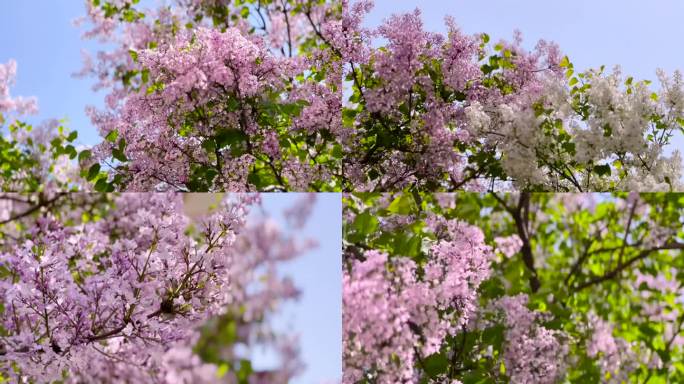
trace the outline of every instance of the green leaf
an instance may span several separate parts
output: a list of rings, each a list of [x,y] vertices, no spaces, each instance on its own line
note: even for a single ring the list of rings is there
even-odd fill
[[[409,193],[403,193],[393,200],[388,207],[388,211],[395,214],[406,215],[411,213],[418,209],[413,198]]]
[[[71,142],[75,141],[78,136],[78,135],[77,131],[72,131],[68,136],[66,140],[69,142]]]
[[[240,361],[238,370],[236,373],[238,380],[238,384],[245,384],[249,383],[249,379],[253,372],[252,366],[250,361],[244,359]]]
[[[233,112],[237,111],[240,107],[240,101],[235,98],[232,97],[228,99],[226,107],[229,112]]]
[[[59,137],[54,137],[50,142],[51,147],[52,147],[58,151],[61,151],[62,147],[62,139]]]
[[[482,33],[481,36],[482,42],[485,44],[489,43],[490,39],[490,36],[488,34],[484,33]]]
[[[423,363],[425,371],[428,375],[434,378],[442,374],[446,373],[449,366],[449,360],[444,354],[440,353],[435,354],[431,355],[424,359]]]
[[[250,172],[250,173],[248,176],[248,182],[258,188],[262,185],[261,181],[261,177],[259,176],[258,172]]]
[[[89,150],[85,150],[81,152],[80,152],[78,156],[78,160],[81,161],[87,160],[88,159],[92,157],[92,152]]]
[[[357,215],[354,221],[353,226],[356,231],[356,233],[364,237],[371,234],[378,228],[379,222],[377,218],[368,212],[364,212],[358,215]]]
[[[99,164],[94,164],[89,168],[88,172],[87,177],[86,177],[88,181],[92,181],[95,177],[97,177],[99,173],[101,168]]]
[[[109,188],[109,184],[107,181],[106,177],[105,177],[98,179],[95,185],[95,190],[98,192],[106,192]]]
[[[216,377],[218,378],[222,378],[223,377],[228,373],[229,368],[227,364],[224,363],[220,365],[216,373]]]
[[[69,145],[64,148],[64,153],[68,155],[70,159],[75,159],[78,155],[78,153],[73,145]]]
[[[230,146],[245,142],[247,139],[247,135],[239,129],[223,129],[216,134],[215,141],[219,149]]]
[[[240,11],[240,15],[243,19],[248,17],[250,13],[250,9],[246,6],[243,6]]]
[[[605,164],[607,165],[598,165],[593,167],[594,172],[600,176],[609,176],[611,173],[611,169],[610,165]]]
[[[212,139],[206,139],[202,142],[201,146],[209,153],[214,153],[217,147],[215,141]]]
[[[342,146],[338,144],[337,144],[335,145],[334,145],[331,153],[332,157],[338,159],[342,159],[344,156]]]
[[[651,338],[657,335],[658,333],[652,326],[647,323],[642,323],[644,324],[639,325],[639,329],[643,335],[647,336],[647,337]]]
[[[121,162],[126,162],[129,160],[128,159],[124,152],[120,149],[113,149],[112,152],[112,157],[117,160]]]
[[[108,141],[113,143],[116,142],[116,141],[118,137],[118,131],[114,130],[112,130],[106,135],[105,139]]]
[[[569,60],[568,56],[564,56],[559,64],[560,67],[563,68],[567,68],[571,66],[570,60]]]

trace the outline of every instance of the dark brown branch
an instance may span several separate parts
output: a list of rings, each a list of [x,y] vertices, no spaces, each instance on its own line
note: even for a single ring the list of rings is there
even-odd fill
[[[528,192],[521,192],[517,207],[513,208],[508,205],[503,198],[492,192],[494,197],[512,217],[516,226],[517,233],[522,242],[521,252],[523,262],[529,273],[529,282],[531,290],[534,294],[538,291],[541,285],[534,263],[534,257],[530,243],[529,228],[529,211],[531,194]]]
[[[48,207],[52,205],[63,196],[66,194],[64,193],[59,193],[51,198],[47,200],[42,200],[42,196],[39,202],[35,205],[22,212],[11,217],[7,219],[0,221],[0,226],[8,223],[28,216],[39,210],[44,207]]]
[[[124,319],[124,321],[122,325],[107,332],[100,334],[88,337],[87,340],[90,342],[92,342],[106,339],[116,335],[124,330],[129,323],[130,323],[130,319]]]
[[[564,281],[564,286],[566,286],[570,281],[572,277],[579,273],[581,267],[584,263],[590,256],[592,254],[589,250],[594,241],[587,242],[587,244],[582,254],[573,265],[571,268],[571,270],[565,278]]]
[[[627,239],[629,234],[638,203],[638,199],[635,199],[630,210],[629,216],[623,237],[622,246],[620,249],[618,260],[618,264],[622,264],[625,249],[627,244]]]
[[[637,255],[617,265],[613,270],[607,272],[600,276],[595,277],[575,287],[574,290],[578,291],[606,281],[617,277],[620,273],[628,268],[635,263],[645,258],[654,252],[662,250],[684,250],[684,243],[677,243],[675,242],[652,248],[643,250]]]
[[[533,293],[536,293],[539,289],[541,285],[534,263],[534,258],[530,242],[529,233],[529,218],[530,192],[522,192],[520,195],[517,209],[514,218],[519,236],[522,242],[521,253],[522,253],[523,261],[530,274],[529,279],[530,287]]]

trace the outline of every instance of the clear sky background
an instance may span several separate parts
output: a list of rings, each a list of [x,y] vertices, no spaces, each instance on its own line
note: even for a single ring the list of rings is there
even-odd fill
[[[661,68],[671,73],[675,70],[684,70],[684,49],[681,41],[684,34],[684,0],[584,0],[562,1],[536,0],[491,0],[485,1],[463,0],[375,0],[375,7],[366,20],[367,26],[376,26],[393,13],[413,11],[417,7],[421,9],[425,28],[431,31],[445,32],[444,15],[451,15],[465,33],[488,33],[494,42],[500,39],[511,39],[516,28],[522,32],[525,46],[531,50],[539,39],[555,41],[574,64],[577,71],[606,65],[609,70],[618,63],[625,74],[641,80],[646,79],[656,82],[656,69]],[[672,146],[684,151],[684,140],[680,133]]]
[[[92,90],[93,79],[75,79],[71,75],[82,68],[81,50],[85,49],[95,53],[98,46],[95,42],[81,40],[83,29],[72,26],[72,21],[85,14],[84,0],[0,0],[2,4],[0,15],[0,64],[14,58],[18,64],[18,74],[15,87],[10,90],[14,96],[37,96],[40,110],[40,115],[27,119],[34,124],[49,118],[68,119],[70,128],[79,132],[79,142],[83,144],[96,144],[100,137],[83,110],[86,105],[103,106],[104,93],[95,94]]]
[[[315,204],[305,227],[300,229],[290,228],[282,214],[308,195],[300,193],[264,193],[262,197],[262,208],[253,207],[250,214],[254,217],[267,217],[278,224],[285,237],[294,236],[299,242],[313,240],[319,245],[293,260],[279,264],[278,275],[291,278],[301,294],[299,300],[282,303],[268,323],[282,334],[297,336],[302,360],[306,366],[302,375],[292,381],[296,384],[320,384],[338,382],[341,377],[341,253],[341,194],[327,193],[317,194]],[[191,193],[184,195],[186,214],[194,218],[203,217],[210,207],[222,198],[221,194],[216,195]],[[280,365],[280,356],[274,349],[255,346],[249,356],[256,370],[270,370]]]
[[[301,288],[302,294],[300,301],[284,305],[279,315],[274,318],[275,327],[281,330],[290,331],[299,335],[302,357],[307,367],[303,374],[295,379],[292,384],[321,384],[341,381],[342,308],[341,299],[342,295],[341,226],[341,195],[336,193],[319,193],[311,216],[303,231],[299,232],[301,236],[315,239],[319,243],[317,248],[285,265],[281,272],[292,277],[297,287]],[[263,202],[265,211],[285,226],[282,212],[303,196],[298,193],[264,194]],[[273,355],[266,353],[256,355],[255,367],[267,367],[273,362]]]

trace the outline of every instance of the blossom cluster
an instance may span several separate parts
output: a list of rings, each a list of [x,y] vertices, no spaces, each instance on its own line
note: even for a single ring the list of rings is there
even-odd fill
[[[625,381],[629,378],[629,374],[635,369],[635,362],[636,356],[630,345],[623,339],[613,335],[613,325],[593,313],[589,315],[589,323],[592,329],[590,338],[587,344],[587,356],[598,359],[602,376],[608,378],[607,382],[612,383],[620,383]]]
[[[497,249],[504,255],[509,258],[518,252],[519,252],[523,244],[518,234],[505,237],[498,237],[494,239]]]
[[[504,359],[507,375],[512,383],[529,383],[552,384],[556,383],[564,377],[567,364],[566,360],[569,350],[566,340],[568,336],[562,331],[548,329],[538,323],[544,316],[537,312],[532,311],[527,307],[528,297],[523,294],[515,296],[502,297],[493,304],[505,314],[504,323],[506,327],[505,338]]]
[[[182,30],[175,40],[164,46],[139,52],[137,56],[140,65],[145,68],[149,83],[129,96],[117,114],[97,116],[103,137],[111,134],[119,136],[114,143],[106,141],[97,149],[107,154],[124,139],[126,144],[124,155],[128,161],[127,166],[133,177],[128,188],[142,191],[153,189],[161,180],[169,185],[184,185],[199,164],[209,164],[216,184],[223,190],[244,190],[250,167],[260,159],[270,163],[281,157],[277,127],[260,127],[259,120],[265,111],[259,105],[264,94],[277,94],[284,86],[284,79],[294,75],[294,70],[288,70],[292,63],[269,54],[242,36],[238,29],[232,28],[223,32],[213,29]],[[257,157],[256,151],[264,153],[265,157]]]
[[[219,371],[220,361],[207,361],[192,348],[201,339],[207,322],[215,318],[233,322],[236,330],[229,343],[221,346],[225,365],[242,356],[238,345],[279,344],[283,337],[270,331],[264,322],[279,301],[297,298],[298,291],[290,280],[277,274],[276,264],[297,256],[312,245],[286,236],[271,219],[255,220],[249,208],[259,203],[259,195],[228,195],[211,214],[193,219],[185,214],[182,194],[125,194],[105,200],[101,219],[80,219],[79,214],[64,213],[63,205],[36,219],[22,218],[27,228],[16,242],[4,245],[0,258],[3,275],[0,285],[3,307],[0,321],[5,333],[0,338],[0,370],[18,382],[29,380],[40,382],[93,380],[110,382],[211,383],[236,381],[236,371]],[[285,348],[282,370],[269,373],[284,383],[300,371],[295,350]],[[99,205],[102,195],[70,195],[61,198],[78,201],[81,214],[86,214],[85,207]],[[8,212],[22,207],[8,207]]]
[[[380,383],[388,383],[420,380],[422,374],[416,367],[425,358],[439,351],[446,337],[455,335],[462,331],[477,310],[477,287],[489,274],[489,264],[492,256],[491,248],[484,244],[484,237],[479,229],[462,223],[450,222],[451,237],[431,246],[429,261],[421,267],[410,259],[400,257],[388,258],[387,254],[376,251],[365,252],[363,261],[356,260],[343,277],[343,310],[344,382],[352,383],[366,379],[373,379]]]
[[[508,176],[516,181],[516,185],[522,188],[532,185],[547,185],[556,190],[593,191],[612,190],[638,190],[651,191],[679,189],[682,175],[680,154],[675,148],[670,156],[666,150],[673,132],[680,130],[684,111],[684,84],[679,72],[671,78],[659,71],[660,91],[654,94],[646,82],[636,82],[631,78],[625,78],[618,67],[611,73],[605,73],[603,69],[589,71],[577,77],[552,78],[545,81],[543,92],[534,104],[487,106],[477,101],[464,108],[472,132],[486,138],[487,142],[496,144],[503,154],[502,165]],[[574,170],[553,170],[563,163],[571,164]],[[579,170],[594,170],[599,175],[584,174]],[[528,159],[536,159],[541,166],[534,166]],[[573,74],[571,66],[567,74]]]
[[[186,191],[330,191],[349,190],[388,191],[414,186],[421,190],[541,190],[554,191],[681,190],[682,162],[680,153],[672,147],[673,137],[684,130],[684,82],[680,73],[657,72],[658,86],[601,67],[579,72],[556,44],[541,39],[532,50],[523,47],[521,34],[494,43],[486,33],[469,35],[460,30],[453,18],[446,17],[446,33],[428,32],[418,11],[393,15],[374,28],[364,24],[364,16],[373,8],[373,1],[279,0],[275,1],[175,0],[151,8],[132,0],[87,0],[84,36],[107,44],[94,58],[84,53],[84,67],[78,75],[95,77],[94,89],[107,91],[104,108],[87,107],[87,112],[104,140],[80,159],[80,175],[99,192],[167,190]],[[13,62],[0,66],[0,113],[29,113],[35,111],[35,99],[12,98],[8,92],[17,65]],[[63,189],[87,186],[74,175]],[[67,153],[70,161],[80,153],[58,147],[56,158]]]
[[[622,75],[619,68],[608,74],[603,68],[576,74],[573,65],[556,44],[541,40],[531,52],[523,48],[520,33],[511,42],[501,41],[492,46],[487,34],[468,35],[461,32],[451,17],[446,20],[447,34],[426,32],[419,11],[391,16],[376,28],[363,27],[363,15],[372,8],[372,1],[366,0],[350,4],[343,20],[339,50],[347,53],[345,71],[349,96],[343,112],[345,126],[354,130],[345,152],[345,175],[348,189],[386,191],[414,185],[426,190],[538,189],[556,191],[669,190],[681,188],[682,158],[670,145],[673,135],[684,128],[684,83],[678,71],[671,77],[659,71],[660,88],[654,93],[646,80],[641,82]],[[355,49],[345,50],[351,44]]]
[[[16,77],[17,65],[16,61],[12,60],[4,64],[0,64],[0,115],[8,113],[15,112],[20,115],[37,113],[37,102],[35,98],[11,97],[10,92],[10,88],[14,83],[15,77]],[[2,123],[3,118],[0,118],[0,123]]]
[[[68,190],[74,188],[85,188],[86,185],[81,178],[77,164],[73,161],[79,153],[73,143],[78,133],[68,131],[56,120],[47,120],[34,127],[19,120],[29,115],[37,113],[38,105],[36,97],[11,97],[10,87],[14,85],[18,65],[13,59],[5,64],[0,64],[0,130],[0,162],[2,166],[2,173],[0,177],[0,189],[4,191],[23,192],[33,192],[39,190]],[[9,122],[6,131],[4,125],[5,121]]]
[[[128,1],[88,2],[88,19],[92,25],[84,36],[114,43],[112,51],[98,53],[97,62],[87,55],[82,75],[95,75],[99,80],[95,87],[109,89],[106,110],[89,109],[89,114],[105,140],[96,149],[96,159],[113,167],[109,180],[119,189],[146,191],[152,189],[196,190],[322,190],[339,189],[341,149],[334,139],[340,132],[341,67],[337,63],[337,56],[319,39],[339,21],[339,7],[336,3],[295,0],[268,2],[187,1],[177,0],[171,6],[139,11]]]
[[[675,193],[560,194],[534,193],[487,194],[463,193],[450,195],[411,191],[402,193],[356,193],[345,196],[343,316],[345,383],[380,382],[446,382],[476,380],[518,383],[557,383],[567,381],[619,383],[651,378],[668,381],[679,381],[678,362],[684,352],[684,290],[681,280],[681,223],[684,218],[684,201]]]

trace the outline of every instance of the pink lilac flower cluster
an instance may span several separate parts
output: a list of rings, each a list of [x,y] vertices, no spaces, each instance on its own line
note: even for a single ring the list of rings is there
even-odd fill
[[[57,119],[49,119],[29,128],[25,126],[10,132],[10,138],[14,140],[16,147],[22,149],[24,153],[32,159],[32,168],[15,170],[17,181],[10,186],[5,188],[8,191],[22,191],[35,189],[35,187],[27,186],[23,179],[30,178],[35,178],[43,191],[47,191],[51,193],[73,190],[81,190],[86,191],[90,189],[87,181],[82,177],[78,164],[69,155],[64,153],[56,155],[52,142],[57,139],[62,139],[68,135],[70,131],[64,130]],[[63,133],[59,132],[61,127]]]
[[[219,127],[237,127],[252,138],[248,146],[262,145],[261,150],[272,158],[280,158],[276,132],[262,130],[257,121],[259,115],[252,113],[251,100],[258,99],[262,94],[277,93],[284,88],[284,79],[295,74],[292,62],[272,55],[243,36],[237,28],[230,28],[224,32],[214,29],[199,28],[195,30],[184,30],[172,41],[157,48],[140,51],[138,58],[141,66],[148,70],[150,83],[139,92],[131,92],[120,109],[114,113],[96,115],[103,137],[114,130],[127,142],[126,155],[130,161],[129,168],[134,175],[130,188],[137,190],[152,190],[161,180],[169,185],[182,185],[187,181],[191,164],[216,162],[217,168],[223,172],[217,176],[223,190],[244,190],[250,166],[259,159],[249,152],[237,157],[231,155],[234,148],[218,148],[216,153],[206,153],[204,144],[219,134]],[[203,114],[188,133],[180,132],[188,115],[200,107]],[[106,141],[97,148],[100,153],[107,153],[113,144]],[[155,84],[164,84],[161,90],[153,91]],[[228,103],[236,103],[235,108],[226,108]],[[256,141],[258,137],[264,138],[259,145]],[[209,160],[209,155],[219,157]]]
[[[504,313],[506,329],[504,342],[505,344],[503,357],[506,371],[511,383],[518,384],[528,383],[555,384],[564,377],[567,364],[566,358],[569,352],[568,336],[562,331],[548,329],[538,323],[544,318],[542,313],[532,311],[527,307],[528,298],[524,293],[519,295],[503,297],[495,302],[494,306],[498,308]]]
[[[356,84],[365,107],[356,118],[356,134],[350,145],[350,162],[349,171],[353,184],[362,189],[377,189],[398,188],[416,182],[420,183],[440,178],[445,172],[454,183],[463,182],[466,157],[453,150],[454,142],[471,142],[481,137],[465,120],[466,105],[528,105],[542,94],[545,78],[560,76],[560,53],[555,45],[542,41],[532,53],[523,50],[519,37],[512,43],[501,42],[501,48],[509,51],[514,65],[502,71],[502,79],[516,86],[515,92],[507,93],[498,88],[485,86],[487,75],[480,68],[480,57],[485,54],[480,35],[468,36],[461,32],[452,19],[447,19],[448,34],[444,35],[425,31],[419,10],[405,14],[392,16],[376,29],[361,27],[362,16],[372,8],[372,1],[360,1],[352,5],[346,15],[347,27],[341,40],[365,46],[350,53],[351,67],[346,68]],[[377,119],[389,129],[395,126],[404,127],[415,140],[405,148],[400,148],[379,158],[380,167],[387,171],[380,180],[370,181],[364,177],[371,163],[367,154],[352,150],[364,139],[365,129],[362,124],[369,119]],[[442,81],[455,93],[461,93],[462,103],[444,99],[438,88]],[[441,78],[437,79],[425,69],[430,62],[438,63]],[[381,49],[372,49],[374,37],[388,41]],[[406,121],[401,105],[416,109],[409,112],[411,116]],[[371,87],[360,83],[378,84]],[[361,74],[374,80],[360,78]]]
[[[470,218],[473,210],[458,210],[454,195],[423,198],[418,211],[393,194],[351,194],[346,199],[347,222],[351,224],[345,257],[350,261],[344,273],[345,359],[346,382],[419,382],[471,378],[478,373],[513,383],[560,383],[584,374],[606,383],[626,383],[638,376],[655,377],[677,375],[672,365],[684,344],[683,287],[676,263],[681,247],[681,205],[668,194],[627,194],[608,196],[573,194],[535,195],[530,205],[523,206],[524,196],[512,195],[529,217],[523,228],[528,235],[535,268],[541,281],[539,289],[527,297],[527,280],[517,281],[524,257],[520,253],[522,242],[519,236],[496,237],[509,232],[516,207],[503,201],[511,210],[499,217],[472,201],[481,224],[499,257],[489,260],[479,275],[489,280],[470,291],[472,279],[463,276],[463,260],[447,258],[456,239],[482,239],[474,234],[463,236],[463,224],[447,219],[459,211]],[[421,240],[418,256],[409,258],[397,253],[393,240],[417,234],[429,234]],[[365,223],[359,219],[369,214],[377,218],[377,234],[366,234],[366,243],[358,239]],[[590,255],[580,270],[575,258],[567,256],[579,250],[579,255]],[[540,246],[548,233],[564,233],[550,244]],[[465,317],[450,317],[450,309],[464,310]],[[442,319],[449,318],[454,328],[440,328]],[[624,252],[622,261],[615,261],[615,248]],[[579,217],[588,224],[579,230],[576,226]],[[564,281],[561,277],[569,273],[576,274]],[[449,303],[455,296],[467,299]],[[615,299],[605,300],[606,295],[619,295]],[[556,250],[559,240],[566,248]],[[594,272],[597,264],[606,270]],[[409,214],[391,213],[394,209]]]
[[[302,48],[340,23],[335,2],[292,0],[236,5],[229,1],[215,0],[190,1],[178,0],[171,6],[142,11],[145,17],[129,22],[121,22],[114,17],[107,17],[101,8],[88,1],[88,19],[92,25],[85,36],[114,43],[114,51],[99,53],[96,61],[88,57],[81,75],[96,75],[99,80],[96,87],[110,89],[105,110],[88,109],[90,116],[104,137],[116,130],[127,144],[125,154],[130,163],[118,171],[130,179],[126,187],[130,190],[147,190],[157,188],[187,189],[191,167],[211,165],[219,173],[210,189],[241,191],[254,189],[248,173],[255,163],[264,164],[275,173],[277,187],[296,190],[311,190],[313,182],[328,184],[332,176],[340,174],[338,160],[316,158],[321,153],[331,150],[333,143],[324,137],[341,135],[341,67],[335,64],[337,57],[324,44],[303,52]],[[239,131],[241,149],[218,143],[219,148],[207,150],[207,141],[222,134],[221,130]],[[286,119],[276,116],[276,122],[264,122],[276,111],[279,104],[297,104],[301,111]],[[308,137],[307,145],[300,146],[297,156],[289,155],[290,141],[283,141],[283,135]],[[118,145],[104,141],[97,149],[98,159],[105,160]],[[213,13],[218,9],[225,13],[218,17]],[[240,15],[249,9],[249,19]],[[302,160],[302,156],[313,157],[312,161]],[[313,70],[324,78],[313,76]]]
[[[10,88],[14,83],[15,77],[16,77],[17,65],[16,61],[12,60],[4,64],[0,64],[0,115],[14,112],[20,115],[33,114],[37,112],[37,102],[35,98],[11,97],[10,92]],[[0,123],[2,123],[2,118],[0,118]]]
[[[477,289],[481,282],[488,278],[492,253],[491,248],[484,243],[484,235],[478,228],[457,222],[449,222],[450,236],[430,247],[428,263],[421,267],[412,260],[404,257],[389,258],[387,254],[376,251],[366,251],[363,261],[355,261],[343,277],[343,325],[344,371],[343,382],[352,383],[367,378],[380,383],[419,381],[422,371],[416,367],[424,358],[439,351],[446,337],[458,334],[477,310]]]
[[[614,326],[610,323],[604,320],[594,313],[588,314],[588,325],[591,329],[591,335],[587,342],[587,356],[596,359],[602,375],[607,383],[622,383],[627,381],[631,372],[637,368],[637,357],[630,344],[622,338],[613,335]]]
[[[53,145],[54,140],[61,142],[71,133],[61,128],[59,122],[54,119],[45,121],[34,127],[23,123],[18,119],[38,112],[38,105],[36,97],[11,97],[10,88],[14,83],[17,72],[17,64],[13,59],[5,64],[0,64],[0,128],[7,121],[10,125],[9,132],[1,132],[0,140],[9,150],[9,159],[24,160],[20,165],[10,165],[6,168],[0,183],[4,191],[18,191],[35,190],[37,184],[44,191],[66,190],[72,187],[82,188],[86,185],[80,177],[78,168],[65,153],[55,153]]]
[[[522,241],[518,235],[512,235],[504,237],[496,237],[494,240],[497,250],[499,251],[508,258],[512,257],[514,255],[519,252],[523,245]]]
[[[237,316],[239,341],[249,348],[253,343],[276,344],[282,339],[262,324],[278,302],[297,297],[298,292],[291,281],[277,273],[277,264],[297,256],[312,246],[284,234],[272,220],[251,219],[250,207],[259,203],[259,195],[228,195],[214,212],[194,222],[183,213],[183,196],[170,194],[124,194],[113,199],[113,208],[100,220],[68,226],[51,214],[40,217],[29,230],[29,236],[0,253],[0,266],[8,273],[0,283],[0,295],[4,304],[0,320],[6,333],[0,339],[0,369],[16,381],[50,382],[66,378],[67,382],[97,381],[116,382],[204,383],[233,382],[233,373],[217,376],[218,367],[201,361],[192,350],[199,328],[207,319],[228,314]],[[284,363],[279,374],[285,383],[300,367],[295,352],[284,350]],[[226,356],[238,356],[241,352],[232,350]]]

